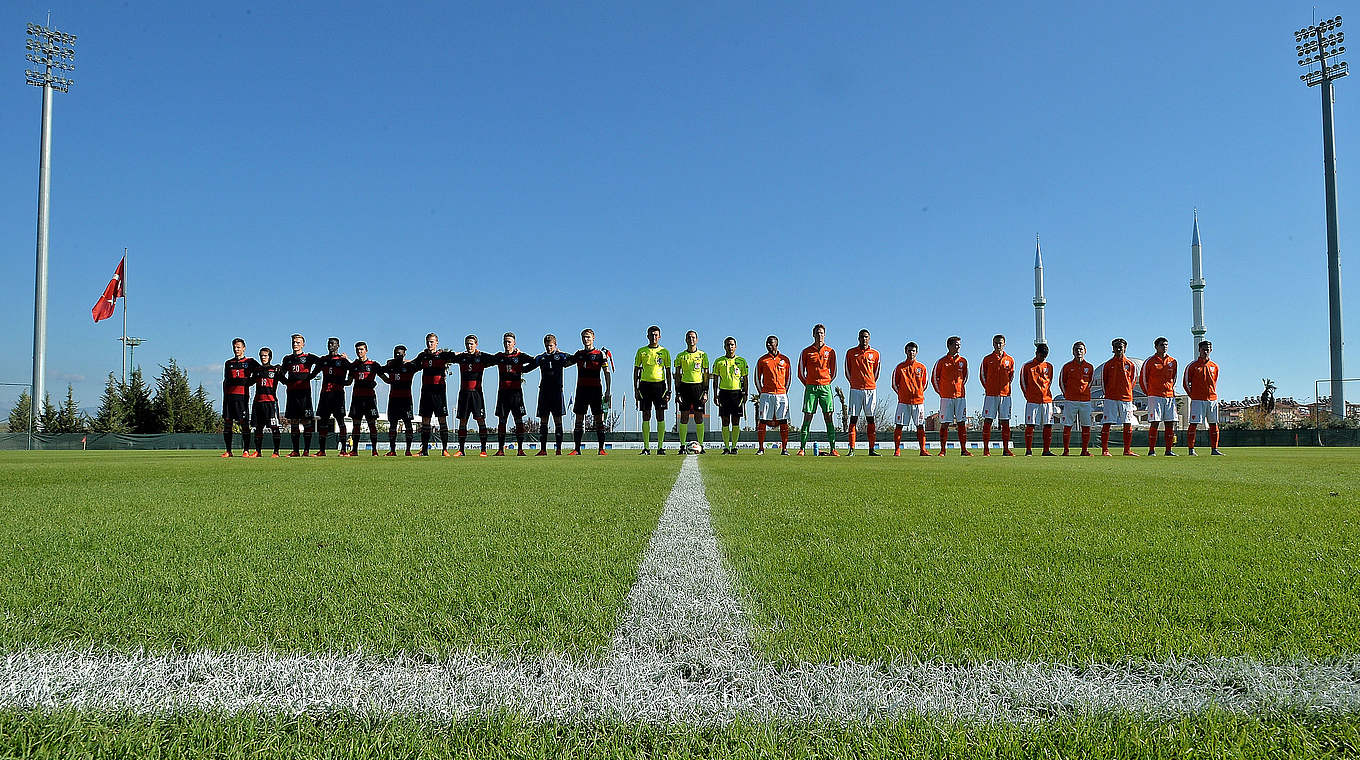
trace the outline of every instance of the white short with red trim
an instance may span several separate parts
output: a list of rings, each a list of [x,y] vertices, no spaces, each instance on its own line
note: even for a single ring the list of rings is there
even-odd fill
[[[1001,420],[1008,421],[1012,418],[1012,398],[1009,396],[985,396],[982,414],[983,419]]]
[[[1117,425],[1132,424],[1136,421],[1135,409],[1133,402],[1106,399],[1102,402],[1103,406],[1103,424]]]
[[[1093,420],[1093,403],[1089,401],[1063,401],[1063,410],[1064,424],[1070,426],[1091,427]]]
[[[1148,400],[1149,422],[1177,422],[1177,413],[1175,399],[1171,397],[1155,397],[1149,396]]]
[[[910,431],[914,431],[924,426],[925,420],[924,404],[914,404],[898,403],[896,409],[896,417],[895,422],[897,426],[905,428]]]
[[[766,421],[780,421],[789,419],[789,403],[787,393],[776,394],[772,393],[760,393],[758,401],[758,419]]]
[[[1193,425],[1204,424],[1212,424],[1217,425],[1219,421],[1219,404],[1217,400],[1212,401],[1202,400],[1191,400],[1189,410],[1189,424]]]
[[[1050,402],[1037,403],[1031,402],[1026,402],[1025,411],[1025,421],[1027,425],[1034,425],[1049,426],[1053,424],[1054,414],[1054,405]]]
[[[876,411],[876,389],[856,389],[852,388],[849,395],[848,414],[853,417],[873,417]]]
[[[939,418],[940,425],[966,422],[967,417],[966,398],[960,397],[958,398],[941,398],[941,404]]]

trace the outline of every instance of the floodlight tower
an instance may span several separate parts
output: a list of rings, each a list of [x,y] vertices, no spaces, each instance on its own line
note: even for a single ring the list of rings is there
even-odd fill
[[[1344,33],[1336,31],[1343,23],[1339,15],[1295,32],[1298,63],[1302,67],[1318,63],[1321,68],[1299,76],[1309,87],[1320,85],[1321,93],[1328,258],[1331,397],[1332,414],[1339,419],[1345,417],[1345,404],[1342,379],[1344,375],[1342,345],[1341,288],[1339,250],[1333,107],[1334,96],[1333,81],[1348,75],[1347,62],[1336,60],[1343,52]]]
[[[1036,249],[1034,269],[1034,297],[1032,302],[1035,310],[1035,328],[1036,332],[1035,345],[1046,344],[1045,325],[1045,313],[1046,299],[1044,295],[1043,266],[1038,233],[1036,235]]]
[[[1196,209],[1192,229],[1191,254],[1191,278],[1190,285],[1192,297],[1192,331],[1191,354],[1198,357],[1199,343],[1203,340],[1206,333],[1206,327],[1204,321],[1204,306],[1203,299],[1206,282],[1203,276],[1201,239],[1197,221],[1197,211]]]
[[[73,70],[74,44],[76,36],[30,22],[27,26],[26,59],[41,67],[41,71],[25,70],[26,84],[42,87],[42,98],[34,315],[34,336],[31,397],[39,400],[31,408],[30,431],[37,423],[37,415],[33,412],[45,397],[45,377],[49,189],[50,171],[51,112],[53,91],[68,92],[73,81],[53,72]]]

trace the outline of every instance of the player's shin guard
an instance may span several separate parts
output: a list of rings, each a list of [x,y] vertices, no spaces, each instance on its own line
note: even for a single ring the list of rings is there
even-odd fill
[[[876,423],[871,418],[867,425],[868,445],[869,451],[874,451],[876,447]]]
[[[1051,453],[1051,442],[1053,430],[1053,425],[1045,425],[1042,430],[1043,446],[1043,453]]]
[[[1132,426],[1129,422],[1123,425],[1124,447],[1124,451],[1126,454],[1132,452],[1133,439]]]
[[[1001,439],[1003,453],[1010,451],[1011,443],[1011,434],[1010,423],[1006,420],[1000,421]]]
[[[1212,451],[1219,449],[1219,426],[1215,423],[1210,423],[1208,427],[1209,431],[1209,438]]]
[[[1187,432],[1187,447],[1189,451],[1194,451],[1196,443],[1197,428],[1197,424],[1189,424]]]

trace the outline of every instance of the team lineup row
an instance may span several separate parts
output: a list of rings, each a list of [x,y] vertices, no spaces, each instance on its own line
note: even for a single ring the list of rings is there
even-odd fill
[[[582,349],[570,354],[559,351],[554,334],[543,337],[545,352],[532,356],[518,350],[514,333],[504,333],[502,352],[481,352],[476,335],[467,335],[462,353],[440,348],[437,334],[427,334],[425,350],[409,361],[405,345],[395,346],[392,358],[382,365],[369,358],[366,342],[355,343],[356,359],[340,351],[339,338],[329,338],[325,356],[307,353],[303,335],[291,335],[292,352],[276,365],[269,347],[259,350],[259,360],[247,357],[245,340],[236,337],[223,371],[225,457],[232,456],[233,422],[240,426],[244,457],[261,456],[265,427],[271,429],[274,457],[279,455],[280,420],[291,426],[292,456],[325,456],[329,434],[338,431],[339,456],[357,455],[363,420],[368,424],[373,455],[377,457],[377,380],[388,383],[388,456],[395,456],[398,429],[404,426],[407,456],[412,455],[414,411],[412,383],[420,372],[421,445],[416,455],[427,456],[436,418],[444,457],[465,455],[469,418],[477,420],[482,456],[489,455],[483,372],[497,368],[498,456],[505,456],[507,423],[513,420],[517,456],[524,456],[525,409],[522,386],[527,372],[540,371],[538,402],[540,457],[545,455],[550,420],[555,428],[556,453],[562,454],[563,370],[576,366],[574,446],[568,455],[580,455],[588,415],[602,456],[612,393],[613,356],[596,345],[593,330],[581,331]],[[674,356],[660,344],[661,330],[652,325],[633,360],[633,393],[642,417],[642,454],[651,454],[652,419],[656,418],[656,454],[664,454],[665,412],[675,397],[682,433],[697,428],[698,453],[702,453],[710,388],[719,408],[724,454],[736,454],[740,423],[749,400],[756,406],[757,454],[764,454],[767,426],[779,428],[781,454],[789,456],[790,410],[788,395],[794,365],[772,334],[753,374],[732,337],[724,339],[724,354],[711,363],[692,330],[685,334],[686,350]],[[1180,372],[1164,338],[1157,338],[1141,370],[1126,356],[1127,340],[1115,338],[1100,378],[1104,392],[1100,454],[1108,457],[1111,425],[1123,426],[1125,456],[1133,456],[1134,388],[1146,394],[1151,428],[1148,455],[1156,454],[1159,424],[1165,428],[1165,455],[1173,455],[1177,379],[1190,397],[1189,454],[1194,455],[1197,426],[1207,424],[1212,454],[1218,455],[1217,365],[1210,359],[1212,343],[1200,341],[1197,359]],[[931,372],[917,359],[917,343],[905,344],[905,359],[892,370],[891,387],[897,396],[893,456],[900,456],[903,429],[916,433],[919,455],[928,457],[924,405],[927,386],[940,396],[939,456],[946,454],[951,426],[956,428],[962,456],[967,456],[967,359],[960,354],[961,338],[952,335]],[[1032,454],[1034,427],[1042,428],[1042,456],[1055,456],[1050,439],[1056,416],[1053,391],[1055,376],[1063,399],[1063,456],[1070,454],[1071,427],[1081,428],[1081,456],[1090,456],[1095,368],[1085,360],[1085,343],[1075,342],[1071,358],[1056,375],[1043,343],[1019,370],[1019,384],[1025,399],[1025,454]],[[800,352],[795,375],[804,387],[798,454],[804,456],[812,420],[820,410],[825,420],[829,456],[839,456],[832,414],[832,384],[838,375],[837,352],[825,343],[826,327],[813,327],[813,343]],[[867,329],[858,331],[858,344],[845,353],[844,370],[851,390],[848,405],[848,453],[854,455],[859,418],[866,419],[869,456],[879,456],[876,435],[876,390],[883,365]],[[1017,372],[1003,335],[996,335],[978,373],[984,390],[982,454],[989,456],[993,424],[999,424],[1003,456],[1011,456],[1011,388]],[[446,378],[455,364],[459,369],[457,449],[450,453]],[[320,398],[313,408],[311,380],[321,376]],[[280,383],[287,392],[285,409],[280,416],[277,394]],[[347,437],[345,416],[354,420],[352,444]],[[318,452],[311,454],[314,430],[320,432]],[[354,389],[346,415],[345,387]],[[751,374],[759,394],[750,394]]]

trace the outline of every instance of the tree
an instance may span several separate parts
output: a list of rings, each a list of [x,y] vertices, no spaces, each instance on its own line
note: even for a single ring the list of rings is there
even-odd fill
[[[8,421],[9,432],[17,432],[28,433],[31,411],[31,398],[27,389],[21,391],[21,395],[9,414]]]
[[[39,417],[39,430],[48,433],[55,433],[60,432],[59,428],[58,411],[56,407],[52,404],[50,393],[45,393]]]
[[[195,398],[186,374],[172,357],[167,365],[162,365],[160,373],[155,381],[155,396],[152,403],[158,431],[170,433],[199,432],[203,430],[203,418],[202,407]]]
[[[68,392],[65,400],[56,412],[55,425],[48,432],[61,433],[84,433],[87,428],[87,421],[85,417],[80,411],[78,404],[74,397],[73,386],[68,383]]]
[[[194,393],[194,399],[200,410],[201,428],[200,432],[219,433],[223,431],[223,420],[201,382]]]
[[[115,378],[114,374],[110,372],[107,378],[105,391],[101,397],[100,404],[95,417],[91,422],[90,427],[93,432],[106,433],[124,433],[129,432],[126,413],[123,404],[123,392],[120,384]]]
[[[140,366],[132,371],[129,381],[122,389],[122,403],[129,432],[142,434],[164,432],[160,427],[153,405],[151,389],[144,380]]]

